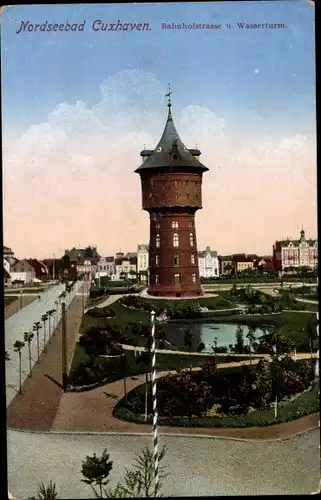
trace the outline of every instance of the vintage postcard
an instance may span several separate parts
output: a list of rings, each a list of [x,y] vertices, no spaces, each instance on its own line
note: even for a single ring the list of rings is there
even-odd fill
[[[85,498],[183,496],[285,495],[318,493],[320,481],[319,421],[319,355],[315,44],[315,2],[306,0],[244,1],[6,6],[1,11],[2,136],[4,242],[3,253],[7,426],[8,490],[10,498]]]

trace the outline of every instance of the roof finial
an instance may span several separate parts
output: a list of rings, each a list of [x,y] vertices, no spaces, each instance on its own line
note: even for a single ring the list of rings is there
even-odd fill
[[[168,85],[169,89],[169,91],[166,95],[165,97],[168,97],[168,109],[169,107],[168,115],[168,119],[172,120],[171,109],[171,97],[170,97],[172,93],[170,85],[170,82]]]

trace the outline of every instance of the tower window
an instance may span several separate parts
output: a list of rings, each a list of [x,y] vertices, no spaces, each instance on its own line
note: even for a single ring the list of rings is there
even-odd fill
[[[192,247],[194,246],[194,237],[193,233],[190,233],[189,238],[191,248]]]
[[[157,230],[160,229],[160,224],[157,220],[156,224],[156,228]]]
[[[178,185],[178,181],[176,180],[175,179],[174,183],[175,189]]]
[[[174,233],[173,238],[173,246],[175,247],[179,247],[179,237],[178,233]]]
[[[180,275],[179,273],[175,273],[174,276],[174,284],[179,284],[181,280],[180,279]]]
[[[158,256],[157,254],[155,257],[155,262],[156,266],[159,266],[160,258],[159,254]]]
[[[193,221],[190,220],[188,224],[189,229],[190,228],[193,228]]]
[[[196,283],[196,273],[192,273],[192,279],[193,283]]]
[[[160,246],[160,236],[158,233],[156,236],[156,247],[159,248]]]
[[[179,225],[178,221],[172,221],[172,228],[174,229],[178,229]]]
[[[195,255],[193,254],[191,254],[191,264],[195,264]]]
[[[179,265],[179,255],[174,255],[173,261],[174,263],[174,265]]]
[[[160,280],[160,276],[161,275],[157,274],[155,276],[155,284],[159,284]]]

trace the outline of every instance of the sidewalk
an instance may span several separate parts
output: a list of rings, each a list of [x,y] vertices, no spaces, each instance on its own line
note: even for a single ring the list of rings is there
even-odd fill
[[[47,345],[47,352],[41,354],[40,360],[40,364],[35,363],[32,373],[32,377],[26,379],[23,385],[23,395],[17,394],[12,401],[7,410],[7,427],[16,428],[36,429],[40,431],[46,431],[50,430],[54,421],[59,405],[61,397],[63,393],[61,385],[62,379],[61,373],[62,369],[61,355],[62,347],[61,322],[60,322],[52,337],[52,342]],[[76,295],[69,308],[67,314],[68,349],[67,351],[69,367],[70,366],[75,346],[82,317],[82,299]],[[18,360],[12,358],[10,363],[17,363],[18,370]]]

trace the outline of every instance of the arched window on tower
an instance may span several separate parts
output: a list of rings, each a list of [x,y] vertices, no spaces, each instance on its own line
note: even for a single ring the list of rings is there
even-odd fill
[[[173,261],[174,265],[179,265],[179,255],[177,254],[178,255],[174,255]]]
[[[156,223],[156,228],[157,230],[160,229],[160,224],[158,220]]]
[[[156,266],[159,266],[160,258],[159,254],[158,256],[157,254],[155,257],[155,262]]]
[[[189,236],[190,246],[193,247],[194,245],[194,236],[192,232],[191,232]]]
[[[191,264],[194,265],[195,263],[195,254],[191,254]]]
[[[191,219],[188,224],[188,226],[190,229],[193,228],[193,222]]]
[[[160,246],[160,235],[158,234],[156,234],[156,247],[159,248]]]
[[[172,221],[172,228],[174,229],[178,229],[179,228],[179,224],[178,221]]]
[[[196,283],[196,277],[197,279],[196,274],[197,273],[192,273],[192,279],[193,283]]]
[[[161,275],[157,274],[155,276],[155,284],[159,284],[160,280],[160,276]]]
[[[173,238],[173,246],[175,247],[179,247],[179,237],[178,233],[174,233]]]

